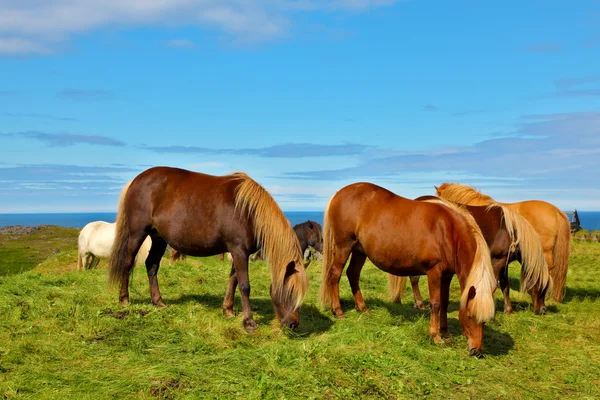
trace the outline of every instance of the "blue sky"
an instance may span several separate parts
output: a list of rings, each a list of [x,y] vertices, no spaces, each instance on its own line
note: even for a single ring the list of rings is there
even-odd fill
[[[500,201],[543,199],[565,209],[600,210],[600,1],[574,1],[328,0],[186,0],[127,2],[116,0],[4,0],[0,10],[0,212],[67,212],[114,211],[121,186],[151,165],[170,165],[218,175],[242,170],[264,185],[285,210],[322,210],[328,198],[339,188],[356,181],[372,181],[408,198],[433,193],[433,186],[447,181],[471,184]]]

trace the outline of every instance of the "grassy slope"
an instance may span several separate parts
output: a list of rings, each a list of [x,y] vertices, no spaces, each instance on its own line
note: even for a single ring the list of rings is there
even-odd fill
[[[79,233],[79,229],[54,226],[42,226],[39,230],[28,235],[0,232],[0,276],[16,274],[30,270],[50,256],[64,250],[72,249],[77,247],[77,238]]]
[[[457,319],[458,289],[454,281],[450,319],[453,339],[445,345],[434,345],[427,336],[428,312],[413,310],[411,297],[401,306],[386,301],[386,275],[367,263],[360,283],[371,313],[363,316],[354,311],[347,279],[343,277],[341,287],[347,319],[335,320],[317,306],[320,264],[310,265],[311,289],[301,311],[300,333],[287,335],[277,327],[268,294],[268,271],[263,261],[251,264],[252,303],[259,328],[253,336],[242,331],[240,316],[226,321],[220,311],[229,268],[215,257],[164,264],[159,274],[163,297],[169,307],[158,311],[149,304],[148,286],[144,268],[136,268],[131,291],[132,307],[120,308],[115,291],[106,289],[105,261],[95,270],[83,272],[69,271],[75,268],[75,249],[54,255],[33,271],[0,278],[0,393],[9,398],[43,397],[48,398],[236,398],[513,398],[600,398],[600,343],[597,334],[600,328],[600,244],[574,242],[565,304],[551,306],[548,316],[534,316],[527,297],[513,290],[516,314],[507,317],[500,313],[486,328],[484,344],[488,355],[483,359],[469,358]],[[512,267],[513,287],[517,288],[518,267]],[[425,279],[421,289],[427,293]]]

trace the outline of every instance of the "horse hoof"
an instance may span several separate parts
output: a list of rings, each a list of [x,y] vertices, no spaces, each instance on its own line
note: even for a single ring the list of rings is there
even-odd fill
[[[439,344],[445,344],[445,340],[439,335],[434,335],[433,338],[434,343]]]
[[[478,350],[474,348],[473,348],[469,350],[469,356],[475,357],[478,358],[484,358],[484,357],[483,353]]]
[[[157,308],[162,308],[160,309],[167,307],[167,305],[161,300],[160,300],[154,304]]]
[[[338,311],[334,311],[333,314],[334,314],[336,318],[340,319],[344,319],[345,317],[344,313],[340,310],[336,310]]]
[[[257,328],[257,324],[256,323],[253,319],[248,319],[250,320],[246,320],[243,322],[243,326],[246,331],[251,334],[255,332]]]
[[[416,309],[423,310],[425,309],[425,307],[423,303],[416,303],[418,304],[414,304],[414,308]]]
[[[128,307],[130,303],[128,299],[124,299],[120,301],[121,306],[126,307],[127,305]]]
[[[223,312],[223,314],[225,318],[231,318],[235,316],[235,315],[232,309],[225,309],[224,307]]]
[[[357,308],[357,310],[360,314],[361,313],[369,315],[370,313],[368,309],[369,308],[363,307],[365,308]]]
[[[505,309],[504,312],[505,315],[509,315],[514,314],[514,311],[511,309]]]

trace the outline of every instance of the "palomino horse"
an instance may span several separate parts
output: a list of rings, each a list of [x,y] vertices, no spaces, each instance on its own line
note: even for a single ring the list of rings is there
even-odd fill
[[[162,256],[168,244],[173,248],[184,254],[203,257],[230,252],[234,260],[228,288],[223,305],[225,316],[233,316],[233,304],[235,289],[239,280],[243,314],[243,326],[250,333],[256,329],[249,300],[250,288],[248,273],[248,257],[260,247],[264,252],[271,270],[271,285],[270,292],[276,316],[282,325],[295,329],[299,322],[299,308],[308,288],[308,280],[298,240],[289,222],[274,200],[265,189],[245,174],[240,172],[225,176],[215,176],[169,167],[154,167],[143,172],[134,179],[120,202],[117,218],[117,234],[111,257],[109,279],[112,284],[120,284],[120,301],[123,306],[129,304],[129,279],[135,256],[147,235],[153,239],[146,265],[152,303],[157,306],[164,307],[158,285],[157,274]]]
[[[504,206],[494,204],[489,206],[463,206],[473,217],[480,228],[489,248],[494,272],[504,295],[504,311],[507,315],[513,312],[510,296],[510,287],[508,277],[508,265],[515,260],[521,262],[521,291],[531,293],[535,314],[541,314],[545,312],[545,299],[547,291],[551,283],[540,240],[536,232],[527,220]],[[390,293],[392,297],[392,301],[399,302],[405,287],[406,278],[388,275]],[[415,300],[415,308],[424,309],[423,303],[418,284],[419,276],[413,276],[410,278]],[[436,202],[446,205],[447,201],[434,196],[422,196],[414,200]]]
[[[439,334],[448,335],[447,313],[450,285],[453,275],[457,273],[462,292],[459,319],[468,342],[469,354],[476,355],[481,352],[484,324],[495,315],[493,294],[496,284],[486,243],[476,223],[468,213],[437,204],[406,199],[372,183],[355,183],[341,189],[329,200],[324,217],[324,249],[323,268],[320,298],[322,305],[329,307],[338,318],[344,317],[339,296],[339,283],[342,271],[349,256],[352,255],[347,272],[357,310],[361,312],[367,311],[359,286],[360,273],[367,257],[379,268],[386,272],[402,276],[427,274],[431,301],[431,316],[429,332],[436,342],[444,342]]]
[[[527,219],[539,235],[544,250],[544,254],[553,282],[553,299],[559,303],[564,298],[571,238],[570,223],[566,215],[553,205],[544,201],[536,200],[530,200],[514,203],[497,203],[507,207]],[[444,183],[439,187],[435,187],[438,196],[457,203],[472,205],[488,205],[497,202],[490,197],[479,192],[470,186],[453,183]]]
[[[115,238],[116,224],[102,221],[96,221],[86,224],[79,234],[78,241],[78,249],[77,270],[89,269],[94,268],[98,265],[101,257],[109,258]],[[137,255],[136,262],[144,262],[148,255],[151,245],[151,239],[148,237],[143,243]]]

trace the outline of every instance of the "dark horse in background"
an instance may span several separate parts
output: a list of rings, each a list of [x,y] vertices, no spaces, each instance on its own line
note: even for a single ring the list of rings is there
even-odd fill
[[[330,308],[338,318],[344,317],[339,296],[339,281],[347,260],[351,255],[347,273],[357,310],[361,312],[368,311],[359,286],[360,273],[367,258],[381,270],[399,276],[427,274],[431,301],[431,315],[429,331],[436,342],[444,342],[441,336],[448,335],[447,313],[452,275],[457,274],[462,293],[459,314],[459,320],[468,343],[469,354],[476,355],[482,350],[484,323],[495,315],[493,294],[496,284],[491,265],[489,251],[479,228],[471,216],[457,207],[406,199],[376,185],[368,183],[355,183],[342,188],[330,199],[324,214],[324,242],[323,267],[320,297],[322,305]]]
[[[510,209],[500,204],[494,204],[487,206],[467,206],[458,204],[471,214],[480,228],[490,251],[492,266],[496,277],[499,281],[504,297],[504,311],[507,315],[513,312],[510,296],[510,288],[508,276],[508,265],[514,261],[519,261],[521,265],[521,291],[531,293],[535,314],[541,314],[545,313],[545,298],[550,286],[551,280],[545,259],[542,244],[537,233],[528,221]],[[406,278],[388,275],[389,289],[393,302],[399,302],[405,288]],[[410,276],[415,302],[415,308],[425,309],[418,284],[419,276]],[[414,200],[436,202],[444,204],[444,200],[434,196],[422,196]]]
[[[308,221],[295,225],[293,229],[297,236],[301,247],[301,253],[304,255],[309,246],[319,253],[323,253],[323,245],[322,226],[316,222],[308,220]],[[174,249],[171,249],[171,261],[184,260],[187,256]],[[251,260],[264,259],[262,252],[260,249],[256,253],[251,256]],[[224,254],[220,253],[220,261],[224,261]]]
[[[174,249],[184,254],[203,257],[229,252],[233,255],[233,265],[223,306],[225,315],[232,316],[235,289],[239,281],[243,313],[243,326],[250,333],[256,329],[249,300],[250,286],[248,274],[248,256],[261,248],[264,252],[271,271],[271,285],[270,292],[275,312],[280,323],[293,329],[299,324],[299,307],[308,289],[308,280],[299,243],[287,219],[277,204],[265,189],[244,173],[237,173],[225,176],[215,176],[169,167],[154,167],[141,173],[123,189],[119,204],[116,235],[110,260],[109,279],[112,284],[120,284],[120,301],[123,306],[129,304],[129,280],[135,257],[144,239],[150,235],[153,245],[145,262],[148,276],[152,303],[160,307],[165,307],[159,289],[157,275],[162,257],[168,244]]]

